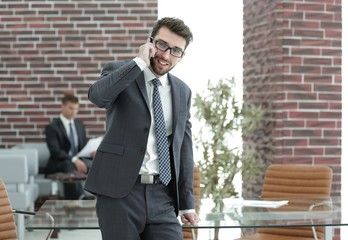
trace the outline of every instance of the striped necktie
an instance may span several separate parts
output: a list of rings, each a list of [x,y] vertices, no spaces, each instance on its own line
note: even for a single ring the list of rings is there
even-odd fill
[[[70,147],[71,153],[71,155],[74,156],[77,154],[77,151],[75,143],[75,138],[72,126],[72,124],[70,121],[69,126],[69,138],[71,149]]]

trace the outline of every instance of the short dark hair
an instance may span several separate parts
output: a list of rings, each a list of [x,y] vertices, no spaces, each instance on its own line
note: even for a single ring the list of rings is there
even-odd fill
[[[79,101],[77,97],[71,94],[65,94],[63,98],[62,99],[62,104],[64,105],[69,102],[74,103],[78,103]]]
[[[191,31],[187,25],[183,22],[183,20],[176,18],[165,17],[163,18],[158,20],[155,24],[152,31],[151,36],[154,37],[156,36],[160,28],[165,27],[167,28],[174,33],[182,37],[186,40],[186,43],[185,50],[189,44],[189,43],[193,41],[193,36]]]

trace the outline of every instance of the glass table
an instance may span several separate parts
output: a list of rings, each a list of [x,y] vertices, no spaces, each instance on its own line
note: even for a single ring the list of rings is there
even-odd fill
[[[195,229],[204,228],[208,229],[223,228],[254,228],[277,227],[300,227],[305,226],[314,227],[326,227],[326,235],[325,239],[332,239],[334,235],[332,231],[333,227],[344,226],[348,225],[348,221],[343,221],[341,217],[341,202],[339,197],[331,198],[313,198],[271,199],[263,200],[247,199],[227,199],[216,201],[209,199],[201,199],[199,209],[200,221],[197,226],[181,226],[184,228]],[[97,217],[95,211],[96,200],[48,200],[39,208],[39,213],[50,213],[55,220],[53,228],[48,218],[43,217],[44,214],[37,215],[29,221],[26,227],[29,230],[40,230],[54,229],[58,230],[67,229],[99,229]],[[215,204],[219,205],[221,210],[214,209]]]

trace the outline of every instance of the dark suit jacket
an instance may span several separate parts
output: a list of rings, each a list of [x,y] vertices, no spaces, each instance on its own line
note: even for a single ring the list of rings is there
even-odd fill
[[[145,155],[151,120],[147,93],[143,73],[134,61],[112,62],[107,64],[102,71],[101,78],[92,85],[89,90],[89,98],[96,106],[107,109],[106,118],[106,133],[97,151],[84,188],[90,192],[115,198],[121,198],[127,195],[131,190],[136,181]],[[194,209],[193,180],[193,160],[190,117],[191,91],[185,83],[169,73],[168,77],[171,85],[173,110],[173,132],[171,138],[171,161],[173,172],[172,176],[174,180],[171,187],[176,206],[176,213],[180,209]]]
[[[66,131],[62,122],[59,118],[55,118],[46,128],[46,141],[48,148],[50,152],[50,158],[47,165],[47,173],[57,172],[62,170],[57,169],[60,164],[64,161],[71,161],[71,157],[69,154],[70,146],[70,142]],[[83,123],[75,119],[74,122],[78,137],[78,143],[77,150],[79,151],[86,145],[87,141],[85,129]]]

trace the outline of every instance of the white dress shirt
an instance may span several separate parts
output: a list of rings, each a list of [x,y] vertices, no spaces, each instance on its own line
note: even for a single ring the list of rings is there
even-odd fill
[[[143,163],[140,170],[139,174],[159,174],[159,164],[158,157],[156,140],[155,125],[152,105],[153,91],[153,85],[151,81],[157,77],[146,67],[147,66],[137,62],[142,61],[143,60],[135,59],[134,60],[143,71],[144,75],[145,83],[148,95],[149,104],[150,104],[149,108],[151,116],[151,122],[149,136],[145,155]],[[171,87],[169,83],[167,73],[159,78],[161,84],[158,88],[160,94],[165,123],[167,135],[169,137],[172,133],[172,104]]]

